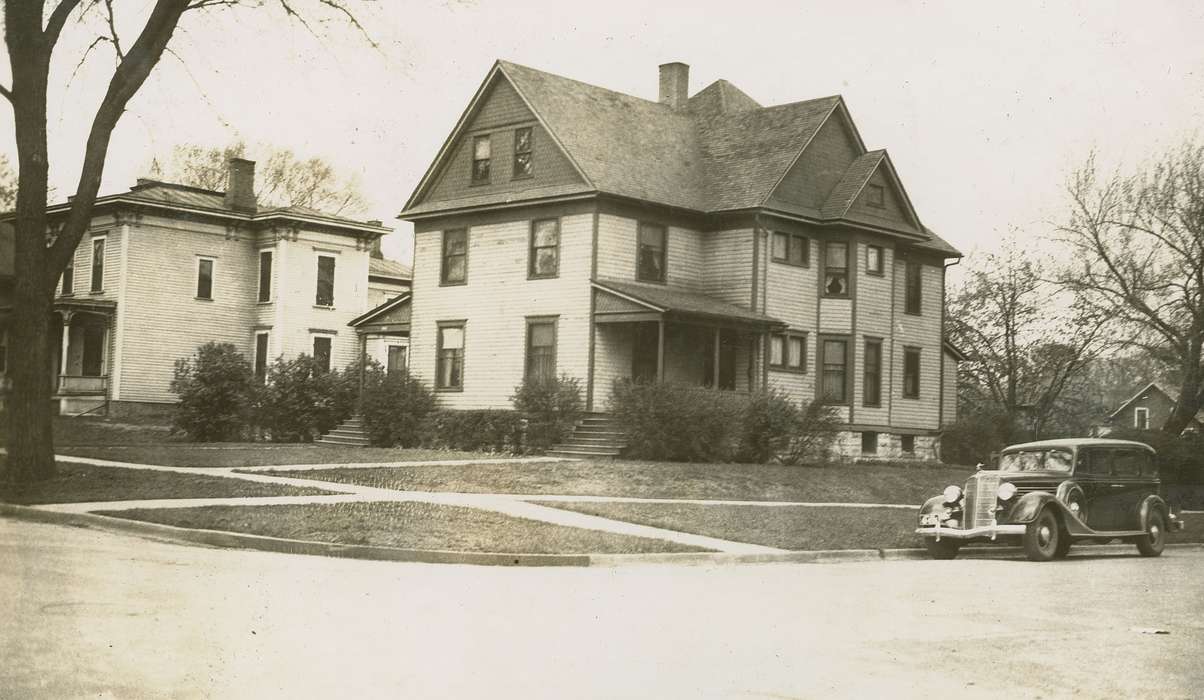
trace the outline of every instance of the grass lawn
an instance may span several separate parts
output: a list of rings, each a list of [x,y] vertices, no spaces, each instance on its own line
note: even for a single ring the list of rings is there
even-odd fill
[[[323,490],[252,482],[220,477],[59,463],[57,476],[53,480],[25,486],[17,486],[0,482],[0,501],[28,505],[37,504],[180,498],[261,496],[323,495]]]
[[[231,506],[121,511],[105,513],[113,516],[185,527],[238,532],[292,539],[413,549],[526,554],[634,553],[708,551],[661,540],[633,537],[544,523],[471,508],[408,502],[383,502],[247,507]]]
[[[333,469],[304,472],[306,478],[406,490],[642,497],[696,499],[920,504],[950,484],[962,484],[972,472],[965,468],[909,468],[893,466],[794,467],[773,465],[697,464],[627,461],[478,465],[411,468],[402,467],[346,470]]]
[[[548,503],[543,505],[629,522],[719,538],[791,550],[812,550],[921,547],[922,543],[915,533],[917,512],[895,509],[878,509],[823,507],[777,506],[620,503]]]
[[[56,447],[74,445],[138,445],[163,443],[173,439],[170,433],[170,427],[162,424],[130,423],[102,418],[84,417],[80,418],[62,417],[54,417],[53,422],[53,434]],[[0,420],[0,446],[8,444],[8,419]]]
[[[487,459],[506,456],[448,450],[357,447],[307,444],[242,443],[169,443],[158,444],[115,446],[67,447],[56,450],[59,454],[89,457],[99,459],[166,466],[211,467],[234,467],[309,464],[341,464],[361,462],[390,462]]]

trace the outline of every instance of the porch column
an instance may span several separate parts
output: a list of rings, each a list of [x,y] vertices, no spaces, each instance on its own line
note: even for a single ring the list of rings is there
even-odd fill
[[[662,314],[658,321],[658,335],[657,358],[657,382],[664,382],[664,357],[665,335],[665,322]]]
[[[711,383],[712,388],[717,390],[721,387],[719,386],[720,366],[720,353],[721,331],[720,327],[716,326],[714,330],[713,357],[713,361]]]
[[[71,319],[73,314],[69,311],[65,311],[60,313],[62,320],[61,353],[60,358],[60,366],[59,377],[66,375],[67,371],[70,328]]]
[[[367,353],[366,349],[367,341],[367,333],[360,333],[359,336],[360,343],[359,384],[356,413],[361,416],[363,412],[363,400],[366,381],[366,365]]]

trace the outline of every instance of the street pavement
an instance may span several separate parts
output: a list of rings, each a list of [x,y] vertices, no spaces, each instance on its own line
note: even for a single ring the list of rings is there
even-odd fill
[[[814,698],[821,697],[1204,698],[1204,552],[1171,549],[1161,558],[1075,556],[1064,562],[1036,564],[1021,560],[881,561],[858,563],[703,566],[651,565],[583,569],[503,568],[378,562],[193,547],[92,530],[0,519],[0,698]]]

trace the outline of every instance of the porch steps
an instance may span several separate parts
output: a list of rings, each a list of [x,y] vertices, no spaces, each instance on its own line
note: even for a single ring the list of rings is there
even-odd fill
[[[363,425],[362,418],[358,416],[352,416],[330,432],[318,438],[315,442],[319,444],[346,446],[370,446],[370,441]]]
[[[610,415],[599,413],[589,413],[579,420],[570,436],[565,442],[556,445],[546,453],[550,456],[573,458],[613,458],[619,456],[627,444],[626,435]]]

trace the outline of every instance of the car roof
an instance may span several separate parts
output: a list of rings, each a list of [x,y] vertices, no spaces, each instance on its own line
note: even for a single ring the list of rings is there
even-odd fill
[[[1003,452],[1018,450],[1061,448],[1101,447],[1135,447],[1154,453],[1155,449],[1144,443],[1127,440],[1096,438],[1067,438],[1063,439],[1055,439],[1016,444],[1004,448]]]

